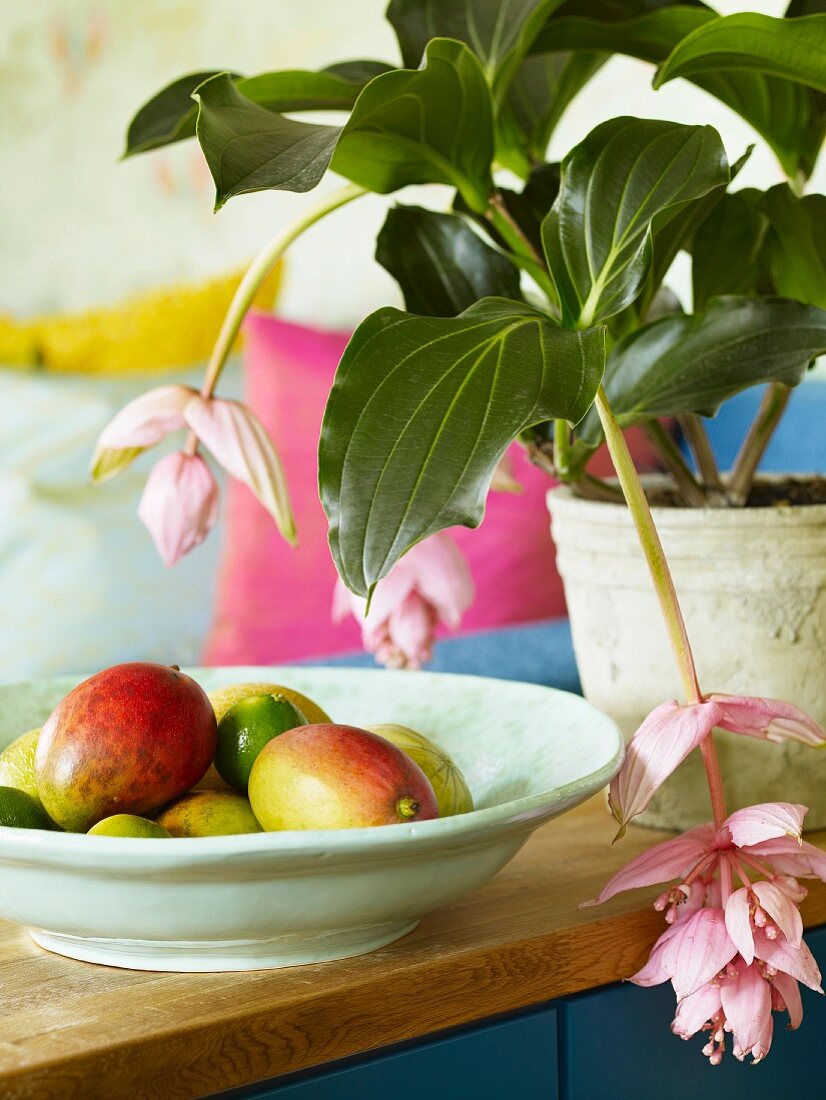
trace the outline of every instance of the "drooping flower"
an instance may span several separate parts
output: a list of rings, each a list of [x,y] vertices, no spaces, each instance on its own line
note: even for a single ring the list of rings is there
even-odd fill
[[[212,473],[202,457],[177,451],[163,457],[150,472],[138,509],[139,518],[146,526],[165,565],[170,567],[201,543],[215,524],[218,510],[218,488]]]
[[[680,705],[673,701],[662,704],[646,718],[629,743],[623,765],[610,786],[609,805],[620,826],[618,836],[622,835],[628,822],[646,809],[657,789],[690,753],[717,727],[733,732],[775,741],[794,739],[813,746],[826,745],[826,732],[799,708],[780,700],[712,694],[700,703]]]
[[[352,613],[360,622],[364,647],[390,668],[417,668],[430,660],[437,627],[441,621],[452,628],[457,627],[463,614],[473,600],[473,582],[465,559],[449,535],[438,533],[412,547],[377,585],[367,611],[367,601],[349,591],[339,578],[336,583],[333,601],[333,619],[337,622]]]
[[[231,476],[245,483],[274,518],[284,538],[294,543],[295,530],[282,463],[259,418],[244,403],[204,396],[183,384],[157,387],[135,399],[118,412],[99,437],[91,465],[92,478],[100,482],[118,474],[145,449],[161,442],[169,433],[188,428]],[[205,521],[217,508],[217,488],[213,479],[208,503],[204,470],[195,463],[182,464],[178,455],[177,465],[163,460],[150,475],[140,510],[167,565],[173,563],[200,542],[214,523]],[[175,527],[172,520],[176,499],[185,510]],[[203,514],[196,523],[199,499],[203,505]],[[183,535],[187,531],[198,536],[195,541]]]
[[[757,1062],[769,1052],[773,1027],[772,1012],[788,1010],[791,1027],[797,1027],[803,1017],[798,981],[821,993],[821,976],[815,960],[802,937],[802,921],[797,906],[807,893],[795,876],[826,878],[826,854],[801,839],[804,806],[786,803],[767,803],[744,808],[729,815],[718,829],[707,823],[643,852],[613,876],[592,904],[599,904],[625,890],[676,881],[653,903],[669,925],[655,944],[645,965],[630,980],[645,987],[671,981],[679,1004],[671,1029],[686,1040],[703,1029],[709,1036],[703,1052],[715,1066],[722,1060],[728,1032],[732,1033],[734,1056],[741,1060],[749,1054]]]

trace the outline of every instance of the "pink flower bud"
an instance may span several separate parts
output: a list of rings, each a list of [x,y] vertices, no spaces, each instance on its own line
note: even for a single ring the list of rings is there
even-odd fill
[[[212,473],[202,457],[175,452],[161,459],[150,472],[138,509],[138,516],[146,526],[165,565],[170,567],[203,541],[216,521],[218,508],[218,488]]]

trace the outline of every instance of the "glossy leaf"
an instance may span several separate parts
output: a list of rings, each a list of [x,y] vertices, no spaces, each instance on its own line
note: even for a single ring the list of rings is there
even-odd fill
[[[497,159],[522,177],[528,176],[532,166],[544,160],[550,140],[563,114],[572,101],[607,60],[607,55],[584,53],[555,53],[528,57],[521,64],[515,74],[497,119]]]
[[[363,85],[389,67],[383,63],[365,61],[340,64],[320,72],[296,71],[278,71],[245,78],[231,75],[239,92],[253,102],[272,111],[283,112],[318,110],[351,110]],[[125,157],[195,136],[198,108],[192,96],[199,86],[211,78],[220,75],[220,71],[190,74],[163,89],[138,111],[128,129]]]
[[[668,122],[622,117],[600,125],[563,160],[561,192],[542,227],[543,242],[551,273],[558,291],[565,325],[589,324],[615,315],[634,300],[646,280],[651,259],[651,222],[659,215],[663,216],[729,180],[729,168],[719,136],[712,127],[691,127]]]
[[[507,258],[484,242],[462,217],[411,206],[397,206],[389,211],[377,240],[376,259],[399,282],[408,312],[426,316],[454,316],[484,297],[521,298],[519,272]]]
[[[204,71],[186,75],[169,84],[144,104],[134,116],[127,130],[125,157],[160,147],[195,135],[195,124],[197,109],[192,99],[192,94],[198,86],[220,73],[213,71]]]
[[[418,66],[428,41],[435,37],[447,37],[465,42],[479,58],[486,76],[500,99],[516,68],[550,13],[560,6],[563,0],[391,0],[386,14],[396,33],[405,65],[414,68]]]
[[[820,13],[793,19],[780,19],[753,13],[741,13],[720,18],[696,30],[678,44],[658,71],[654,81],[656,87],[678,76],[695,77],[700,74],[724,70],[742,69],[753,70],[790,80],[826,92],[826,19]]]
[[[229,75],[222,74],[202,84],[196,94],[200,105],[197,126],[197,135],[216,186],[215,208],[219,209],[230,197],[269,188],[303,192],[314,188],[325,172],[341,131],[339,127],[314,125],[293,120],[254,104],[238,91]]]
[[[414,71],[400,70],[380,75],[364,88],[342,133],[332,164],[333,169],[359,185],[380,193],[387,193],[409,184],[438,182],[454,185],[472,209],[485,210],[491,184],[490,167],[493,156],[493,126],[490,93],[477,59],[463,43],[437,38],[428,44],[424,69]]]
[[[745,118],[772,148],[789,177],[808,176],[811,172],[822,143],[826,118],[818,93],[796,82],[755,70],[725,68],[720,71],[681,74]],[[612,6],[585,4],[564,5],[535,41],[533,49],[578,50],[625,54],[655,64],[661,64],[685,37],[720,20],[712,10],[704,6],[667,5],[626,19],[618,19]],[[571,10],[588,14],[567,15]]]
[[[826,195],[814,194],[798,199],[786,184],[771,188],[763,197],[761,208],[768,218],[770,225],[765,244],[765,260],[774,288],[782,295],[826,309]]]
[[[720,296],[757,292],[762,270],[761,256],[768,220],[758,207],[763,194],[755,189],[745,189],[723,196],[695,232],[692,249],[693,310],[698,311],[711,299]]]
[[[715,299],[704,311],[693,315],[673,315],[645,326],[616,345],[607,362],[604,383],[606,394],[623,428],[654,418],[695,413],[714,415],[721,403],[741,390],[759,383],[775,381],[792,387],[801,381],[812,359],[826,350],[826,311],[783,298],[728,297]],[[582,442],[595,446],[603,439],[598,418],[590,413],[578,433]]]
[[[570,332],[523,304],[502,299],[484,299],[456,318],[425,318],[385,308],[367,318],[355,332],[340,363],[324,417],[319,454],[320,492],[330,525],[330,545],[342,579],[355,592],[364,596],[412,544],[444,528],[460,524],[476,526],[482,519],[486,494],[497,463],[510,442],[527,426],[555,417],[576,421],[585,414],[596,393],[604,365],[604,329]]]

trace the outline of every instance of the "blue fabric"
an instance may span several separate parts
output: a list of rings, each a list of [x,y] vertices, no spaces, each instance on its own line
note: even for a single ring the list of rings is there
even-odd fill
[[[808,380],[793,391],[787,408],[761,462],[760,469],[769,472],[826,473],[826,381],[817,378]],[[722,469],[730,469],[760,404],[765,388],[761,386],[746,390],[725,403],[715,418],[703,419],[717,460]]]
[[[433,660],[427,669],[432,671],[471,674],[541,684],[579,693],[580,685],[572,647],[570,627],[568,619],[559,619],[441,640],[436,646]],[[371,654],[357,653],[301,663],[348,667],[376,667]]]

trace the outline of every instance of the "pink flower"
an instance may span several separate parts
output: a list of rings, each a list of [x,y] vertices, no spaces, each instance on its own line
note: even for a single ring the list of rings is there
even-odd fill
[[[339,578],[336,583],[333,602],[333,618],[336,623],[351,613],[361,621],[363,644],[381,663],[393,668],[418,668],[430,659],[437,626],[441,621],[453,628],[458,626],[462,615],[473,600],[473,584],[466,561],[452,539],[444,533],[438,533],[412,547],[377,585],[367,611],[367,601],[349,592]]]
[[[187,553],[201,543],[215,524],[218,508],[218,488],[212,473],[201,456],[175,452],[162,458],[150,472],[138,509],[138,516],[146,526],[165,565],[170,568]]]
[[[716,727],[773,741],[790,738],[815,746],[826,744],[826,732],[799,708],[779,700],[714,694],[698,704],[680,705],[673,701],[660,705],[646,718],[629,743],[623,765],[610,786],[609,805],[620,826],[617,836],[622,836],[629,821],[647,808],[656,790],[680,764]]]
[[[733,1033],[733,1052],[740,1061],[749,1054],[758,1062],[769,1052],[773,1028],[772,1011],[788,1011],[793,1028],[803,1019],[798,981],[821,993],[819,967],[802,937],[803,925],[797,905],[807,893],[794,876],[826,878],[826,854],[800,838],[806,807],[785,803],[768,803],[742,809],[729,815],[719,828],[705,824],[643,852],[611,878],[593,904],[601,903],[625,890],[678,880],[653,903],[669,925],[656,943],[645,966],[629,979],[645,987],[671,981],[679,1003],[671,1030],[685,1039],[704,1029],[710,1037],[703,1051],[716,1066],[722,1059],[727,1031]]]
[[[284,473],[279,457],[263,426],[250,408],[238,402],[203,396],[193,389],[180,385],[168,385],[151,390],[125,405],[101,433],[92,461],[91,472],[94,480],[101,481],[116,475],[144,450],[159,443],[171,432],[188,428],[232,476],[246,484],[275,520],[281,532],[288,541],[295,542],[295,530]],[[213,523],[195,522],[196,500],[206,501],[204,472],[199,473],[200,485],[195,487],[194,464],[185,475],[182,467],[173,469],[173,464],[161,462],[150,491],[151,474],[141,505],[141,517],[150,529],[167,564],[175,562],[204,537]],[[177,536],[173,537],[171,525],[172,499],[187,500],[187,514],[180,517]],[[195,542],[183,535],[184,531],[201,533]],[[212,491],[217,502],[217,486],[212,481]]]

